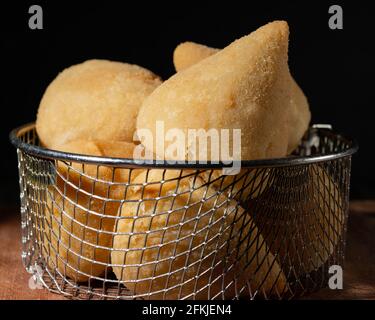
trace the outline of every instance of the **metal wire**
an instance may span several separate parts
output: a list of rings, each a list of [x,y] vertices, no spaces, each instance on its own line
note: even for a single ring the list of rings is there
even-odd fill
[[[163,163],[141,166],[131,159],[118,159],[69,154],[40,148],[33,124],[13,130],[11,134],[12,143],[17,147],[21,203],[22,257],[25,268],[39,278],[47,289],[77,299],[276,299],[291,298],[325,287],[328,281],[328,268],[332,265],[343,265],[348,204],[351,155],[358,149],[355,142],[326,128],[312,127],[293,156],[285,158],[241,162],[241,172],[234,176],[222,175],[218,165],[195,165],[173,166]]]

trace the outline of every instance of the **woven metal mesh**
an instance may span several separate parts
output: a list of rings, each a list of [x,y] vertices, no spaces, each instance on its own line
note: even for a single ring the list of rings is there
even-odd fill
[[[19,148],[17,152],[20,178],[23,257],[23,264],[29,272],[36,274],[47,288],[74,298],[92,299],[218,299],[291,298],[327,286],[329,265],[343,265],[348,202],[350,167],[350,155],[331,160],[305,164],[268,167],[244,168],[236,176],[223,176],[220,170],[194,169],[131,168],[99,165],[42,158]],[[300,155],[328,154],[347,150],[350,146],[347,141],[333,134],[310,130],[296,153]],[[38,140],[34,128],[30,127],[17,137],[30,145],[38,145]]]

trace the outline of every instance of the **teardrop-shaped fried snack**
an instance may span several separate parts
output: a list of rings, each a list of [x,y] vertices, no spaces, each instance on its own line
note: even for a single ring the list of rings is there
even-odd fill
[[[43,145],[50,148],[78,139],[85,140],[124,141],[132,142],[138,111],[143,101],[161,82],[157,76],[148,70],[135,65],[105,60],[90,60],[70,67],[61,72],[51,83],[44,94],[39,107],[36,123],[37,133]]]
[[[280,294],[287,289],[286,278],[257,228],[248,214],[240,207],[236,201],[230,200],[223,194],[206,185],[195,171],[163,170],[153,169],[138,175],[134,182],[139,185],[138,190],[122,205],[120,221],[116,222],[112,256],[113,270],[119,280],[136,295],[148,299],[198,299],[231,298],[249,294],[249,287],[253,295],[258,290],[267,295]]]
[[[122,198],[125,193],[125,183],[130,181],[143,170],[139,169],[116,168],[109,166],[75,162],[58,161],[57,166],[58,170],[57,181],[57,185],[61,190],[66,185],[84,190],[86,192],[95,194],[104,197],[109,195],[116,198]],[[132,158],[135,145],[131,143],[119,141],[97,141],[75,140],[55,147],[55,150],[86,155],[127,158]]]
[[[290,111],[288,125],[289,130],[288,147],[288,154],[294,151],[299,144],[305,132],[307,131],[311,117],[308,102],[303,92],[291,75]],[[207,47],[207,46],[191,42],[185,42],[178,45],[174,50],[173,59],[174,65],[177,72],[181,71],[220,51],[219,49]]]
[[[227,175],[223,174],[223,170],[205,170],[200,175],[205,182],[210,184],[225,193],[229,198],[237,200],[245,207],[250,200],[256,198],[269,188],[275,178],[271,169],[264,168],[256,169],[252,169],[242,168],[238,174],[234,175]]]
[[[47,198],[45,212],[43,242],[42,253],[49,267],[58,272],[64,277],[67,277],[76,282],[83,282],[87,281],[92,277],[101,277],[106,271],[106,266],[110,260],[110,254],[112,247],[114,216],[117,212],[120,203],[107,201],[90,196],[81,190],[77,190],[68,187],[65,191],[58,188],[49,188],[47,192]]]
[[[126,184],[134,178],[139,171],[122,168],[116,168],[91,164],[82,164],[75,162],[57,161],[56,185],[49,188],[47,192],[45,215],[43,248],[42,252],[50,267],[57,270],[63,275],[68,277],[77,282],[87,281],[91,277],[98,277],[104,274],[107,265],[110,261],[110,252],[112,248],[113,230],[116,215],[121,202],[126,197],[127,191]],[[115,156],[130,157],[135,145],[124,142],[99,142],[79,140],[75,140],[55,148],[60,151],[96,156]]]
[[[175,128],[184,130],[185,137],[188,137],[188,129],[203,129],[207,131],[213,129],[236,129],[241,129],[241,144],[242,160],[256,159],[285,156],[288,148],[288,115],[290,96],[290,77],[287,63],[288,41],[289,32],[287,22],[277,21],[265,25],[249,35],[237,40],[219,52],[205,59],[182,72],[176,74],[159,86],[143,103],[137,118],[137,130],[150,129],[155,139],[143,141],[146,149],[153,150],[160,157],[171,158],[169,154],[164,153],[173,142],[156,135],[156,121],[163,121],[165,132]],[[200,160],[189,158],[191,154],[197,154],[187,142],[182,148],[185,159],[177,160]],[[211,144],[207,148],[207,160],[220,160],[211,158]],[[164,150],[162,154],[158,154],[159,150]],[[161,147],[164,142],[165,148]]]
[[[301,276],[317,270],[328,261],[331,256],[341,250],[340,244],[343,240],[342,236],[344,231],[346,210],[343,198],[343,191],[339,189],[339,184],[323,165],[319,164],[310,164],[312,165],[290,168],[287,172],[280,170],[276,176],[272,185],[254,204],[254,208],[257,212],[256,223],[263,226],[262,231],[272,252],[278,252],[278,256],[295,275]]]
[[[292,153],[299,145],[303,136],[308,129],[311,118],[311,113],[309,107],[308,101],[302,90],[293,78],[291,78],[291,92],[290,103],[291,111],[289,116],[288,125],[289,129],[288,148],[288,154]]]
[[[200,44],[192,42],[183,42],[178,45],[175,49],[173,53],[173,61],[176,71],[179,72],[187,68],[216,53],[220,51],[220,49],[213,48]]]

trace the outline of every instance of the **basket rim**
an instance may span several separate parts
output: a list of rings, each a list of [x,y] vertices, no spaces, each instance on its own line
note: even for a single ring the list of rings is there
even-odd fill
[[[104,157],[64,152],[46,148],[24,142],[18,137],[23,133],[35,127],[35,122],[31,122],[15,128],[10,132],[9,137],[10,141],[16,148],[21,150],[28,154],[52,160],[59,160],[93,164],[97,165],[136,168],[182,169],[220,169],[233,167],[233,163],[227,164],[221,162],[193,163],[176,163],[172,164],[165,160],[153,160],[146,163],[142,160],[127,158]],[[330,125],[315,124],[310,127],[311,129],[337,135],[348,143],[349,147],[344,151],[326,154],[301,156],[291,156],[279,158],[273,158],[250,160],[243,160],[239,162],[241,168],[253,168],[276,167],[294,166],[340,159],[351,155],[358,151],[358,145],[355,139],[347,137],[348,136],[333,131]]]

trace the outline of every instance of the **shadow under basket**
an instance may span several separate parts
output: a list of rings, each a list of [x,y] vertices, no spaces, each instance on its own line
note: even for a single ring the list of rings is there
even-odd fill
[[[329,126],[319,125],[312,126],[293,155],[284,158],[247,161],[241,161],[241,171],[235,175],[224,175],[220,164],[184,164],[172,165],[162,162],[142,164],[132,159],[108,158],[59,152],[40,147],[34,124],[29,124],[11,131],[11,142],[17,147],[21,204],[22,258],[25,268],[49,290],[77,299],[291,299],[327,286],[330,266],[335,265],[343,266],[349,195],[351,156],[358,149],[355,141],[332,131]]]

